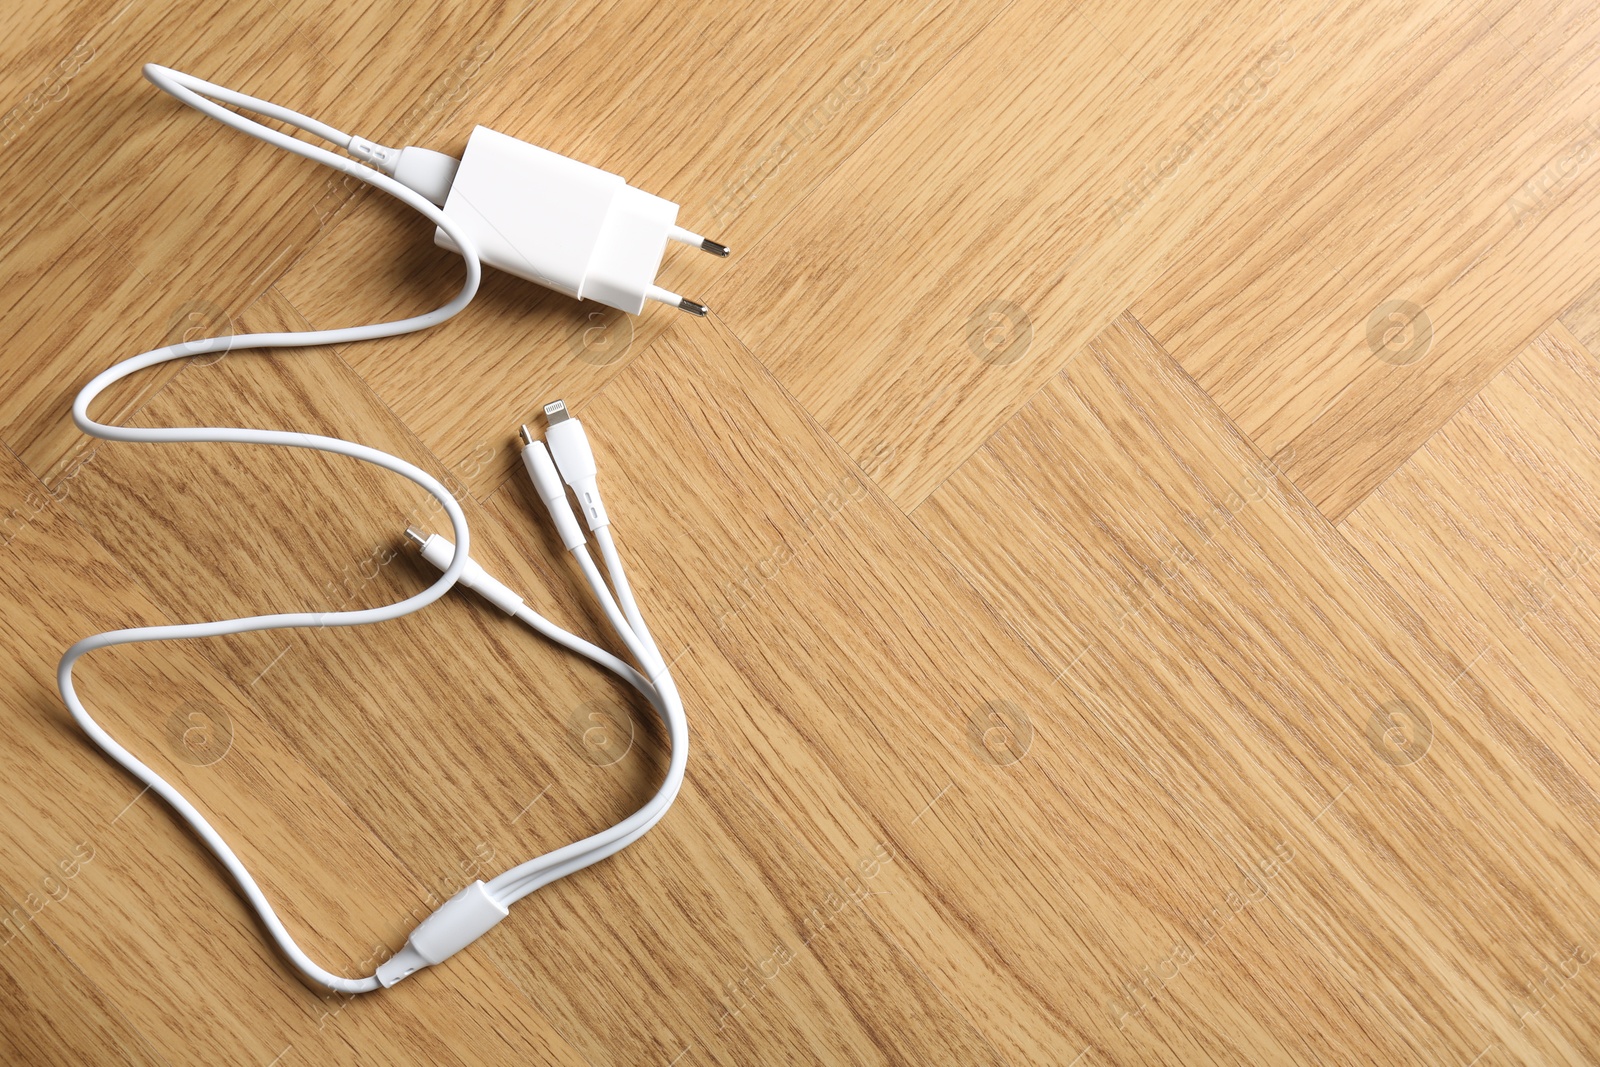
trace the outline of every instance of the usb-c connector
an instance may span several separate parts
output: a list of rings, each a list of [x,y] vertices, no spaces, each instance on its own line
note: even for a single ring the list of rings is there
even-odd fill
[[[509,615],[516,615],[524,603],[523,598],[486,573],[476,561],[469,559],[459,579],[459,584],[475,591]],[[452,542],[437,534],[426,536],[409,527],[406,531],[407,537],[419,545],[423,558],[440,570],[445,571],[454,559],[456,548]]]
[[[549,512],[566,549],[570,551],[585,544],[586,538],[575,516],[556,466],[544,442],[532,438],[526,426],[522,426],[521,432],[525,445],[522,451],[523,462],[537,493]]]

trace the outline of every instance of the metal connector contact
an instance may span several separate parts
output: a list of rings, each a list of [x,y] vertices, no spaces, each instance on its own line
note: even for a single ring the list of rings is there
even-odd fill
[[[708,312],[706,305],[655,285],[650,285],[647,290],[646,298],[687,312],[700,317],[705,317]]]
[[[699,234],[675,225],[669,231],[669,239],[694,247],[722,258],[727,258],[730,254],[730,249],[719,242],[706,238]]]

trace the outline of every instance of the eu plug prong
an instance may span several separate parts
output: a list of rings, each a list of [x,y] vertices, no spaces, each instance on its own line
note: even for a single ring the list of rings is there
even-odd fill
[[[729,248],[722,244],[678,226],[673,226],[669,232],[669,238],[680,243],[694,247],[726,259],[730,254]]]
[[[705,317],[708,313],[708,308],[703,304],[657,286],[651,285],[646,292],[647,298],[672,307],[678,308],[700,317]]]

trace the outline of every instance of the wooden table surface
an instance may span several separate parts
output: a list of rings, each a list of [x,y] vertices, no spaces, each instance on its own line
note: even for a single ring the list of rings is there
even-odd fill
[[[1546,0],[1119,0],[812,4],[43,0],[0,14],[0,672],[1,1059],[7,1064],[1403,1064],[1562,1064],[1600,1061],[1600,413],[1600,4]],[[402,528],[441,524],[410,486],[355,463],[256,447],[112,444],[85,438],[68,418],[74,391],[112,361],[181,337],[357,324],[433,307],[459,283],[460,265],[407,209],[189,111],[140,79],[144,61],[170,64],[378,139],[457,152],[479,122],[604,167],[683,205],[683,224],[733,245],[732,260],[672,250],[661,283],[711,305],[705,321],[654,306],[635,320],[497,275],[458,319],[419,336],[292,354],[232,353],[138,376],[105,403],[123,422],[309,429],[380,446],[448,476],[470,514],[475,557],[560,622],[604,634],[516,464],[515,427],[561,396],[590,426],[623,554],[684,695],[695,740],[685,789],[666,820],[626,853],[534,894],[472,949],[390,991],[343,999],[301,985],[186,827],[83,739],[55,692],[55,661],[73,640],[112,627],[386,603],[430,580]],[[441,895],[618,820],[653,791],[666,762],[661,728],[608,679],[461,592],[406,620],[362,629],[270,633],[98,653],[79,667],[80,692],[122,742],[189,793],[239,851],[304,947],[333,971],[367,975]]]

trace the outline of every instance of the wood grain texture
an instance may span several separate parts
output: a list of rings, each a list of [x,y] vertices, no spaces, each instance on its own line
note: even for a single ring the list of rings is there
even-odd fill
[[[1285,1056],[1288,1034],[1248,1024],[1247,1013],[1217,998],[1214,1012],[1159,1018],[1149,1029],[1120,1033],[1122,985],[1172,949],[1160,922],[1172,900],[1145,887],[1164,886],[1199,910],[1240,874],[1232,859],[1159,788],[1114,737],[1098,737],[1077,714],[1057,716],[1049,671],[1009,633],[912,526],[725,335],[675,330],[624,372],[589,410],[597,428],[636,425],[649,433],[606,433],[603,442],[626,496],[657,503],[627,520],[642,587],[682,589],[678,602],[661,605],[682,647],[679,670],[699,695],[700,736],[836,871],[845,872],[883,847],[893,857],[868,883],[867,909],[1011,1062],[1065,1062],[1094,1048],[1141,1060]],[[676,454],[707,456],[692,482],[675,474],[661,485],[641,458],[667,440]],[[1012,743],[994,736],[1013,707],[1027,717],[1028,740]],[[1236,963],[1210,989],[1252,980]],[[1090,781],[1118,783],[1110,795]]]
[[[1593,571],[1600,520],[1593,499],[1600,472],[1600,363],[1564,326],[1556,325],[1532,343],[1344,522],[1343,528],[1353,544],[1464,662],[1452,685],[1460,704],[1471,708],[1485,746],[1520,765],[1523,774],[1537,781],[1550,802],[1595,823],[1598,738],[1591,713],[1597,701],[1594,638],[1600,603]],[[1529,1030],[1592,1050],[1590,989],[1567,976],[1581,974],[1595,932],[1584,928],[1563,948],[1552,946],[1547,970],[1527,977],[1516,990],[1517,1004],[1530,1020]]]
[[[27,1064],[116,1063],[134,1065],[157,1065],[166,1063],[126,1019],[109,1007],[103,994],[36,928],[27,926],[18,933],[7,927],[4,957],[0,957],[0,970],[5,975],[2,996],[8,1024],[0,1033],[0,1047],[9,1063]],[[22,905],[7,896],[2,900],[8,912],[15,915]]]
[[[593,0],[317,5],[301,0],[53,0],[0,13],[0,567],[0,908],[0,1059],[16,1064],[824,1064],[1593,1063],[1599,1048],[1600,737],[1587,711],[1599,702],[1600,264],[1594,263],[1598,21],[1591,2],[1333,0],[734,5]],[[393,990],[347,1000],[302,986],[192,836],[81,738],[53,690],[56,658],[75,639],[110,626],[391,603],[431,578],[400,532],[443,525],[416,488],[358,463],[262,448],[108,445],[75,432],[67,408],[75,388],[114,359],[183,335],[337,326],[416,312],[453,291],[460,267],[405,210],[205,121],[138,80],[144,60],[173,64],[391,142],[458,150],[478,122],[602,165],[683,204],[682,222],[736,247],[730,262],[673,249],[662,282],[712,304],[707,321],[656,308],[632,320],[494,276],[468,311],[430,334],[289,355],[237,351],[124,382],[102,414],[136,423],[291,427],[371,443],[445,476],[472,521],[474,557],[559,623],[588,636],[607,632],[518,469],[515,427],[560,395],[586,420],[632,580],[684,693],[694,741],[685,790],[665,821],[625,853],[532,895],[471,950]],[[462,592],[383,627],[262,634],[95,654],[79,668],[80,691],[115,735],[190,794],[240,852],[303,945],[336,971],[369,973],[429,908],[467,882],[617,821],[653,791],[667,761],[660,726],[624,689]]]
[[[927,91],[920,93],[710,291],[735,331],[856,459],[888,453],[879,478],[900,506],[914,506],[1155,277],[1171,244],[1247,188],[1245,172],[1231,164],[1220,175],[1206,167],[1204,147],[1190,169],[1208,171],[1178,195],[1139,197],[1126,189],[1236,86],[1243,73],[1266,61],[1294,21],[1271,5],[1176,5],[1159,21],[1027,0],[1009,6]],[[1130,54],[1161,71],[1147,78]]]
[[[1540,779],[1495,746],[1451,683],[1461,665],[1434,644],[1313,507],[1238,432],[1137,324],[1126,318],[1096,342],[917,512],[918,521],[950,552],[960,551],[977,589],[1020,626],[1058,675],[1063,699],[1085,706],[1247,871],[1286,841],[1295,857],[1267,892],[1288,930],[1258,929],[1250,916],[1222,934],[1231,952],[1247,956],[1291,1028],[1297,1060],[1348,1058],[1334,1049],[1377,1030],[1401,1047],[1354,1058],[1471,1060],[1495,1041],[1525,1056],[1571,1057],[1593,1046],[1591,993],[1574,989],[1569,1007],[1582,1032],[1566,1041],[1528,1032],[1508,1006],[1542,966],[1588,938],[1597,853],[1584,838],[1591,811],[1547,794]],[[1352,1019],[1341,1025],[1309,983],[1324,971],[1359,982]],[[1372,725],[1393,718],[1431,723],[1431,740],[1405,750]],[[1203,918],[1174,914],[1170,936],[1194,946],[1213,937]],[[1183,974],[1150,995],[1148,1014],[1168,1012],[1189,993]],[[1299,944],[1308,958],[1268,980],[1263,969]],[[1447,893],[1437,884],[1436,849],[1453,857]],[[975,530],[1003,528],[1007,538],[982,538]]]
[[[1373,287],[1367,256],[1397,247],[1448,258],[1437,284],[1460,281],[1476,319],[1461,326],[1509,332],[1473,349],[1477,376],[1464,378],[1435,354],[1414,393],[1380,379],[1368,390],[1398,430],[1418,395],[1428,396],[1441,421],[1590,279],[1583,265],[1586,165],[1592,92],[1586,23],[1575,15],[1554,24],[1542,5],[1482,11],[1476,5],[1244,4],[1165,6],[1158,20],[1128,5],[1013,5],[952,63],[948,76],[914,99],[773,235],[712,291],[735,329],[858,458],[890,441],[897,453],[884,479],[900,504],[913,506],[1130,302],[1178,355],[1272,453],[1298,435],[1265,422],[1267,412],[1311,389],[1313,420],[1332,402],[1368,394],[1343,390],[1374,362],[1364,340],[1369,313],[1400,284],[1392,278],[1353,297],[1362,310],[1335,323],[1341,343],[1358,339],[1365,359],[1323,369],[1283,327],[1325,322],[1340,267],[1360,286]],[[1340,411],[1295,450],[1302,466],[1336,453],[1343,468],[1305,467],[1308,490],[1331,512],[1342,506],[1330,487],[1381,439],[1384,456],[1403,455],[1418,442]],[[1271,399],[1258,414],[1231,388],[1235,375]],[[1351,484],[1367,488],[1394,464],[1368,464]],[[1517,291],[1514,317],[1483,292]],[[1539,189],[1518,216],[1507,208],[1526,185]],[[1484,94],[1456,91],[1492,75]],[[1547,188],[1537,183],[1548,165],[1560,180]],[[1206,320],[1180,334],[1181,315]],[[1399,291],[1427,305],[1434,292]],[[1417,268],[1391,251],[1395,271]]]
[[[1352,509],[1594,280],[1599,223],[1595,160],[1600,157],[1600,86],[1594,60],[1600,41],[1592,4],[1441,6],[1437,19],[1390,34],[1382,11],[1328,12],[1371,30],[1359,52],[1339,55],[1321,31],[1303,35],[1295,63],[1320,67],[1335,59],[1365,73],[1357,87],[1299,134],[1292,151],[1252,178],[1253,191],[1213,228],[1194,237],[1176,264],[1133,305],[1140,318],[1266,453],[1285,453],[1284,468],[1325,513],[1337,520]]]
[[[1531,344],[1342,525],[1348,536],[1391,586],[1405,595],[1464,663],[1457,689],[1483,693],[1485,721],[1500,745],[1542,781],[1547,792],[1593,819],[1600,815],[1595,762],[1600,740],[1587,709],[1594,707],[1597,681],[1591,635],[1596,629],[1594,567],[1600,524],[1592,490],[1600,476],[1600,425],[1596,421],[1600,364],[1563,326],[1555,326]]]

